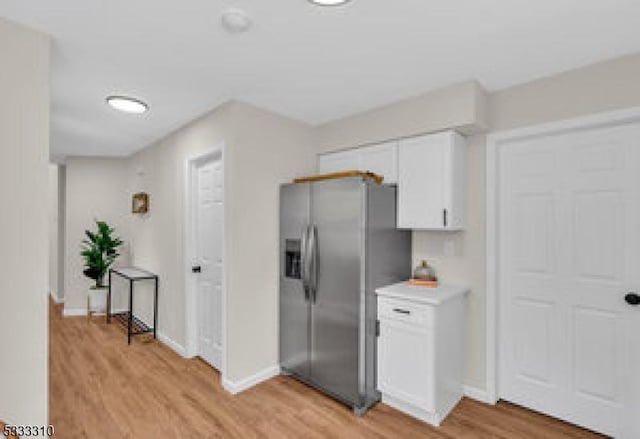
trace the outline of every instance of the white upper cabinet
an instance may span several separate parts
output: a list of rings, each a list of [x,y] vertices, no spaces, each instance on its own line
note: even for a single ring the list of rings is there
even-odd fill
[[[404,229],[457,231],[464,228],[465,220],[466,166],[466,140],[453,130],[439,133],[387,142],[370,146],[362,147],[320,155],[318,159],[318,172],[323,174],[351,170],[369,171],[384,176],[384,183],[398,183],[397,227]]]
[[[445,132],[400,140],[398,147],[398,228],[407,229],[440,230],[461,230],[465,223],[466,161],[466,143],[465,138],[453,131]]]
[[[397,140],[380,144],[320,155],[318,161],[318,170],[321,174],[337,172],[349,170],[358,170],[369,171],[384,176],[384,183],[397,183],[398,175],[398,163]]]
[[[377,145],[361,148],[362,169],[380,175],[384,175],[384,183],[397,183],[398,179],[398,158],[397,141],[393,141]]]
[[[320,155],[318,161],[318,170],[320,174],[325,174],[350,170],[359,170],[362,168],[361,163],[361,155],[358,149],[349,149],[351,150],[342,151]]]

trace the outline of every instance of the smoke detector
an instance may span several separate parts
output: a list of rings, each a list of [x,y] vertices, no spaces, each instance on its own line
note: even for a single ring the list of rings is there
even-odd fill
[[[250,28],[251,24],[251,20],[245,11],[241,9],[235,8],[229,8],[222,14],[221,19],[222,24],[225,29],[231,33],[241,33],[246,31]]]

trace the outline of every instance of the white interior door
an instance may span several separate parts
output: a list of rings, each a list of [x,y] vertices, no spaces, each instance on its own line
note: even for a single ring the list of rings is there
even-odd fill
[[[640,123],[612,127],[596,128],[513,141],[499,148],[499,211],[498,215],[500,320],[499,393],[502,398],[603,433],[620,437],[640,437],[634,422],[639,413],[640,373],[638,340],[640,333],[640,307],[629,305],[624,296],[633,291],[640,293]]]
[[[196,248],[196,262],[195,269],[197,297],[197,325],[198,355],[215,368],[221,371],[222,347],[222,299],[223,277],[223,221],[224,215],[223,184],[223,171],[221,159],[217,157],[198,163],[195,169],[194,189],[195,197],[195,233],[194,240]]]

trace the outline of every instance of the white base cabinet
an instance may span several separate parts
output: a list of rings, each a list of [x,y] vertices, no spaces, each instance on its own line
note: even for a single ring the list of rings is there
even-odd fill
[[[443,287],[432,289],[408,286],[402,283],[377,290],[379,328],[377,365],[378,389],[382,395],[382,402],[433,425],[438,426],[463,396],[464,348],[464,300],[467,290],[463,287]]]

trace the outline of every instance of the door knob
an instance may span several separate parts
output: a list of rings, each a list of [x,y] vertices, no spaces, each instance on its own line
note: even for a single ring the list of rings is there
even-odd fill
[[[636,293],[632,292],[627,294],[626,294],[624,300],[630,305],[631,305],[635,306],[640,305],[640,296]]]
[[[200,273],[201,271],[201,266],[193,266],[192,269],[192,273]]]

